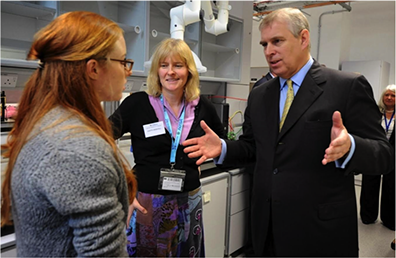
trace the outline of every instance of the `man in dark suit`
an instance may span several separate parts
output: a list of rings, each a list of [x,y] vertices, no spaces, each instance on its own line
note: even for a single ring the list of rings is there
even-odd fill
[[[254,88],[274,78],[275,76],[276,78],[276,74],[275,74],[270,70],[266,75],[261,78],[254,84],[252,88]]]
[[[354,183],[354,173],[372,174],[386,173],[394,168],[394,157],[391,147],[379,122],[381,115],[375,102],[371,86],[363,76],[331,69],[322,66],[311,57],[309,25],[307,19],[298,9],[284,8],[272,12],[264,18],[260,26],[261,40],[268,63],[278,77],[253,90],[249,97],[244,117],[243,132],[238,141],[221,141],[202,120],[201,125],[206,134],[201,137],[188,140],[183,143],[190,158],[198,158],[197,165],[209,158],[218,158],[218,162],[226,165],[243,164],[247,162],[255,161],[252,207],[252,222],[253,244],[255,255],[260,256],[337,257],[358,256],[358,238],[356,201]],[[292,103],[286,118],[282,123],[283,109],[288,109],[287,103]]]
[[[248,232],[247,241],[245,246],[244,253],[246,257],[250,257],[254,255],[254,253],[252,245],[252,241],[251,230],[250,231],[251,225],[251,221],[250,217],[251,211],[251,207],[249,207],[249,211],[248,228],[249,226]],[[250,192],[249,197],[249,201],[251,201],[253,185],[253,179],[254,181],[253,175],[255,164],[256,163],[252,162],[248,164],[245,164],[244,168],[244,172],[248,174],[249,176],[249,188]],[[266,75],[261,78],[253,85],[252,89],[253,89],[276,77],[276,75],[270,68],[270,70]]]

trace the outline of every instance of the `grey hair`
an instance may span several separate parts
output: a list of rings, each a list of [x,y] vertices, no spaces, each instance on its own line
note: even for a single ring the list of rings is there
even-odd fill
[[[260,32],[264,28],[270,25],[275,21],[279,21],[284,22],[288,24],[289,31],[292,33],[295,38],[298,38],[302,30],[306,29],[306,30],[310,31],[310,26],[308,21],[306,17],[300,10],[293,8],[281,8],[273,11],[264,17],[259,26]],[[309,48],[310,50],[310,45]]]
[[[378,105],[381,112],[384,112],[386,108],[385,103],[384,105],[383,99],[385,94],[388,90],[393,92],[394,94],[396,90],[396,86],[395,84],[391,84],[389,85],[384,89],[378,102]]]

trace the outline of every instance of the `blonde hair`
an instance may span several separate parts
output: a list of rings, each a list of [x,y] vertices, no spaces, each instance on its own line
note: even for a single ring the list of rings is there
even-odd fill
[[[55,19],[36,34],[27,57],[28,60],[40,60],[42,66],[36,70],[26,83],[18,108],[18,112],[14,126],[8,136],[7,143],[1,146],[4,156],[9,158],[4,181],[2,188],[1,221],[2,226],[9,222],[11,183],[11,176],[14,165],[19,154],[24,145],[29,141],[28,137],[36,123],[47,113],[55,107],[60,106],[81,119],[86,126],[87,130],[95,132],[111,146],[115,157],[123,168],[127,179],[130,202],[132,202],[137,188],[137,182],[132,172],[127,166],[125,161],[120,160],[118,149],[113,138],[110,124],[102,108],[96,91],[86,73],[86,64],[87,60],[106,56],[114,47],[116,42],[123,34],[123,30],[114,22],[97,14],[83,11],[76,11],[63,14]]]
[[[189,102],[199,97],[200,92],[199,85],[199,75],[194,61],[193,56],[189,47],[183,40],[177,39],[169,38],[162,41],[156,49],[152,57],[152,63],[147,80],[148,94],[155,97],[159,97],[162,93],[162,86],[158,74],[158,70],[161,63],[168,57],[180,57],[186,65],[188,69],[189,73],[188,79],[185,86],[185,99]]]
[[[391,84],[389,85],[384,89],[378,102],[378,105],[381,112],[385,112],[386,108],[385,103],[384,105],[383,99],[385,94],[388,90],[393,92],[394,94],[396,90],[396,86],[395,84]]]

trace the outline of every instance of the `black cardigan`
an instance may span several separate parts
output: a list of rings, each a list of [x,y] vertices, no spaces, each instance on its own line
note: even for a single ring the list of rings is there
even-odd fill
[[[137,92],[129,96],[124,100],[116,111],[109,118],[112,124],[114,137],[116,140],[126,133],[130,131],[135,163],[134,169],[138,183],[138,190],[146,193],[167,195],[168,194],[174,194],[177,192],[162,190],[158,190],[159,175],[161,168],[169,168],[170,155],[172,140],[168,131],[164,134],[152,137],[146,138],[144,134],[143,125],[153,123],[159,121],[153,108],[150,103],[149,98],[146,92]],[[223,127],[213,104],[207,99],[201,96],[200,100],[195,109],[195,117],[187,139],[202,136],[204,132],[198,123],[203,119],[212,130],[222,138],[224,138],[224,132]],[[180,145],[177,150],[175,169],[186,169],[186,177],[184,187],[184,192],[194,190],[200,186],[198,167],[195,163],[197,159],[190,159],[183,151],[184,147]]]

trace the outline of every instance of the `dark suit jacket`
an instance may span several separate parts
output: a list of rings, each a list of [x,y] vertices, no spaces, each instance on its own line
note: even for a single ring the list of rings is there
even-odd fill
[[[254,84],[252,88],[254,88],[258,86],[263,84],[264,83],[274,78],[271,75],[269,71],[267,74],[260,79]]]
[[[280,85],[278,77],[255,89],[253,94],[249,95],[242,135],[238,141],[227,141],[227,155],[223,164],[242,164],[256,160],[251,206],[252,210],[252,231],[253,245],[256,255],[262,256],[270,221],[272,225],[276,256],[317,256],[358,256],[357,213],[354,183],[354,173],[364,173],[369,174],[390,171],[394,164],[391,148],[380,123],[381,115],[373,97],[372,89],[364,77],[351,73],[347,73],[323,67],[315,61],[305,78],[293,102],[281,132],[279,132],[279,103]],[[354,154],[345,169],[337,169],[334,162],[324,166],[321,162],[329,145],[333,111],[341,111],[344,124],[348,131],[355,139],[356,147]]]

